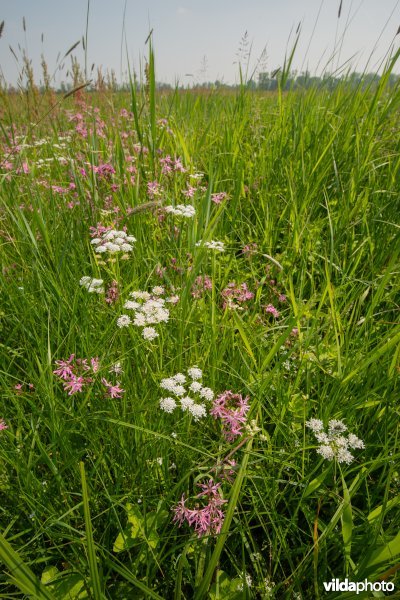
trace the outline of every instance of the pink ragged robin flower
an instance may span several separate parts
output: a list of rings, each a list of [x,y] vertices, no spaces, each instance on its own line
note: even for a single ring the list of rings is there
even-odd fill
[[[279,312],[272,304],[268,304],[265,308],[265,312],[273,315],[275,319],[276,318],[279,318],[280,314]]]
[[[200,275],[196,277],[196,278],[191,290],[191,295],[195,298],[201,298],[204,294],[204,292],[208,290],[212,290],[212,281],[210,277],[206,275]]]
[[[196,502],[196,508],[192,509],[186,506],[186,501],[184,493],[177,505],[172,509],[175,514],[173,520],[180,526],[186,521],[189,526],[192,527],[199,537],[206,535],[214,535],[220,533],[224,521],[225,515],[221,507],[226,502],[219,493],[220,483],[216,483],[211,479],[205,484],[197,484],[202,488],[202,492],[195,497],[198,499],[202,498],[207,499],[207,504],[201,507]]]
[[[223,201],[228,199],[229,197],[227,193],[225,192],[218,192],[220,193],[215,193],[211,194],[211,200],[216,204],[221,204]]]
[[[126,391],[121,388],[119,386],[117,382],[117,385],[113,385],[113,384],[108,382],[105,378],[102,378],[101,381],[106,388],[107,389],[106,394],[109,398],[121,398],[123,393]]]
[[[56,360],[54,364],[59,365],[58,369],[54,370],[53,373],[62,379],[69,380],[74,375],[71,367],[71,363],[73,362],[75,355],[71,354],[68,360]]]
[[[111,284],[108,288],[106,292],[106,296],[105,300],[107,304],[113,304],[118,300],[119,296],[118,282],[114,279]]]
[[[222,432],[227,441],[231,442],[232,441],[243,433],[243,428],[246,421],[246,416],[250,408],[248,396],[244,398],[241,394],[236,394],[229,390],[228,389],[213,400],[213,408],[209,411],[211,415],[222,420],[223,428]]]
[[[83,387],[86,382],[85,378],[84,378],[80,376],[79,377],[73,376],[70,380],[65,382],[64,385],[64,391],[68,391],[68,395],[72,395],[75,393],[83,391]]]

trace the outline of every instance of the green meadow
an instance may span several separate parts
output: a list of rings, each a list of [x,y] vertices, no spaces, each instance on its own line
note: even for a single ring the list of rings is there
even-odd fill
[[[400,366],[399,287],[400,86],[388,85],[397,57],[389,60],[379,81],[351,84],[345,76],[333,90],[325,85],[284,90],[290,64],[282,70],[276,92],[253,91],[244,82],[236,90],[157,90],[154,56],[150,47],[145,79],[125,92],[81,87],[64,96],[32,86],[22,92],[1,91],[0,246],[0,483],[0,597],[46,600],[127,599],[202,600],[355,598],[354,592],[326,592],[323,583],[334,579],[389,584],[387,592],[373,592],[378,597],[398,597],[400,560],[399,383]],[[367,591],[356,598],[374,597]]]

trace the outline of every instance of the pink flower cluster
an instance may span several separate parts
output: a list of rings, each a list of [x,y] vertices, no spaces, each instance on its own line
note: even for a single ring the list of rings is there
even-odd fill
[[[254,298],[254,293],[249,290],[246,283],[236,285],[235,282],[230,282],[227,286],[221,293],[224,299],[223,304],[223,308],[236,308],[243,303],[248,301]]]
[[[0,419],[0,431],[7,429],[8,429],[8,427],[3,419]]]
[[[90,358],[90,366],[87,359],[75,359],[75,355],[73,354],[66,360],[58,360],[54,363],[59,367],[52,372],[64,381],[64,390],[68,391],[68,395],[83,391],[84,386],[93,382],[93,378],[87,375],[90,373],[96,373],[99,368],[99,363],[98,358]]]
[[[72,395],[83,390],[85,386],[93,383],[93,378],[91,375],[97,373],[99,369],[99,358],[83,359],[76,359],[73,353],[67,360],[57,360],[55,364],[59,367],[52,372],[64,382],[64,390],[68,391],[68,395]],[[114,385],[102,377],[101,382],[106,390],[105,395],[109,398],[121,398],[124,391],[118,384]]]
[[[280,314],[278,310],[272,305],[274,304],[268,304],[265,308],[265,312],[273,315],[274,318],[279,318]]]
[[[165,157],[161,157],[159,161],[162,167],[161,174],[168,174],[172,172],[180,172],[184,173],[187,171],[184,167],[180,158],[172,159],[170,155],[166,155]]]
[[[228,199],[229,197],[227,193],[225,192],[218,192],[220,193],[215,193],[211,194],[211,200],[216,204],[221,204],[223,201]]]
[[[92,168],[93,172],[100,178],[107,178],[111,176],[116,172],[114,168],[111,164],[107,163],[103,163],[97,166],[93,164]]]
[[[219,534],[224,521],[225,515],[221,507],[227,500],[222,499],[219,489],[222,483],[215,483],[212,478],[206,484],[196,484],[203,489],[195,498],[207,499],[207,504],[199,508],[196,502],[196,508],[193,509],[186,506],[187,500],[183,494],[181,499],[176,506],[172,509],[174,513],[174,521],[180,526],[186,521],[200,537],[207,535]]]
[[[246,421],[246,416],[249,410],[249,396],[244,397],[240,394],[227,390],[214,399],[212,408],[209,412],[215,418],[221,418],[223,425],[223,434],[227,441],[231,442],[238,436],[242,435],[243,431],[243,427]]]
[[[118,282],[115,280],[113,280],[107,290],[105,300],[107,304],[113,304],[118,301],[119,295]]]
[[[201,298],[204,294],[204,292],[208,290],[212,290],[212,281],[210,277],[206,275],[200,275],[196,277],[196,278],[191,290],[191,295],[195,298]]]

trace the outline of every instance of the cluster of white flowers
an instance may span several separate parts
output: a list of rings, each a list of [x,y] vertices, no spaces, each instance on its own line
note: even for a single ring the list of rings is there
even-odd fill
[[[316,439],[321,445],[317,448],[317,453],[321,455],[324,459],[331,460],[335,459],[340,463],[350,464],[355,458],[348,449],[361,449],[365,447],[364,442],[355,435],[351,434],[343,435],[347,430],[346,426],[342,421],[334,419],[329,421],[328,426],[328,432],[324,432],[324,425],[321,420],[313,418],[306,422],[306,426],[313,431]]]
[[[120,316],[117,321],[117,326],[121,328],[128,327],[131,323],[138,327],[143,327],[142,335],[145,340],[152,340],[159,336],[159,335],[153,326],[162,322],[166,323],[169,319],[169,311],[165,306],[167,300],[161,297],[164,292],[164,287],[157,286],[152,289],[152,293],[144,291],[135,291],[130,293],[131,300],[127,300],[124,305],[124,308],[133,312],[133,318],[125,314]]]
[[[225,251],[225,247],[223,242],[219,241],[215,241],[213,240],[209,242],[204,242],[200,241],[196,243],[196,246],[201,246],[209,249],[218,251],[219,252],[223,252]]]
[[[191,205],[184,205],[180,204],[176,206],[175,207],[171,205],[167,206],[164,208],[165,212],[178,216],[189,218],[190,218],[194,217],[196,213],[195,208]]]
[[[182,411],[188,411],[193,417],[195,422],[204,417],[208,414],[203,400],[212,401],[214,397],[214,393],[210,388],[203,386],[201,382],[202,376],[202,371],[197,367],[188,368],[187,376],[182,373],[179,373],[171,377],[163,379],[160,384],[161,388],[173,394],[176,398],[169,396],[160,400],[160,407],[164,412],[171,413],[177,408],[179,402]],[[188,395],[188,391],[194,395],[197,400]]]
[[[112,254],[119,252],[130,253],[133,249],[132,243],[136,242],[136,238],[127,234],[125,231],[109,230],[102,235],[101,237],[92,239],[91,243],[94,247],[95,252],[100,254],[108,252]]]
[[[80,285],[84,287],[91,293],[97,293],[99,294],[104,293],[104,283],[102,279],[98,279],[87,276],[85,276],[80,279]]]

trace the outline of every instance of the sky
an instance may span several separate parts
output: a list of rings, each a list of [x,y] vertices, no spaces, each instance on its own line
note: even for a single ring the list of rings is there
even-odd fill
[[[272,71],[282,65],[285,55],[293,43],[297,26],[301,24],[300,37],[292,66],[299,72],[306,69],[319,74],[324,70],[331,72],[351,65],[353,70],[377,71],[389,49],[399,48],[400,34],[395,36],[400,24],[400,0],[342,0],[341,15],[338,19],[340,0],[89,0],[89,14],[87,0],[0,0],[0,22],[4,19],[5,25],[0,41],[0,69],[7,83],[15,85],[21,68],[21,53],[24,49],[32,60],[36,82],[41,79],[40,59],[42,52],[56,84],[68,80],[66,73],[70,64],[69,56],[60,71],[62,60],[57,63],[58,53],[62,57],[86,32],[86,22],[88,14],[87,47],[87,63],[89,71],[93,63],[105,72],[113,68],[118,80],[126,80],[128,61],[138,74],[143,66],[148,49],[145,43],[149,31],[153,29],[157,81],[173,84],[189,85],[217,80],[232,84],[238,80],[238,60],[244,70]],[[81,42],[73,53],[83,66],[86,57]],[[252,51],[248,60],[240,48],[247,31],[247,49]],[[10,45],[19,59],[19,64],[11,52]],[[25,17],[26,31],[22,28]]]

